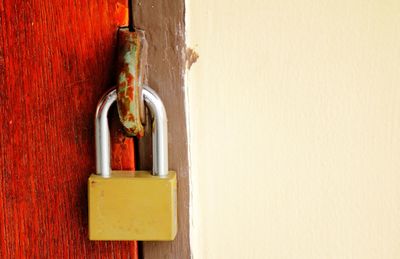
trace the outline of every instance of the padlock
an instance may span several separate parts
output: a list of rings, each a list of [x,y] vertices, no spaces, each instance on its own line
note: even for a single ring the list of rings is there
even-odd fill
[[[177,213],[176,172],[168,170],[167,117],[163,103],[156,93],[146,85],[142,93],[146,105],[153,115],[154,120],[152,132],[153,148],[153,171],[110,171],[110,136],[108,124],[108,112],[110,107],[116,100],[117,95],[114,87],[102,97],[97,106],[95,122],[96,162],[96,174],[92,174],[88,181],[89,227],[89,240],[137,240],[141,241],[152,240],[173,240],[177,232]]]

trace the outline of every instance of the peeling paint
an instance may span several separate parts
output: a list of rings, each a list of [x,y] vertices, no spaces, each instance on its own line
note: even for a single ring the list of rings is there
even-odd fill
[[[190,71],[191,66],[198,60],[199,56],[199,55],[196,51],[191,48],[187,48],[186,51],[186,66]]]

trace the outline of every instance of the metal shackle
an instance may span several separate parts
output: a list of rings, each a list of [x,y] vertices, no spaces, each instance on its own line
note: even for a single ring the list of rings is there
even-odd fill
[[[145,103],[153,115],[154,121],[152,132],[152,141],[153,165],[152,174],[157,176],[164,177],[168,175],[168,146],[167,117],[165,108],[161,100],[154,90],[147,86],[144,86],[142,92]],[[110,135],[108,121],[108,112],[112,104],[116,101],[117,97],[116,88],[114,87],[104,94],[98,103],[95,118],[95,134],[96,156],[96,174],[100,175],[106,178],[111,177],[110,156],[111,158],[110,143]]]

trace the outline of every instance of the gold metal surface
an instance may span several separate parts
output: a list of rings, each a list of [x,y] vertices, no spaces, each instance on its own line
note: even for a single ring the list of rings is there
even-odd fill
[[[101,176],[93,174],[89,177],[88,186],[89,212],[89,240],[138,240],[142,241],[149,240],[174,240],[177,230],[176,186],[176,172],[170,171],[167,177],[163,177],[154,176],[148,171],[113,171],[110,178],[105,178]]]

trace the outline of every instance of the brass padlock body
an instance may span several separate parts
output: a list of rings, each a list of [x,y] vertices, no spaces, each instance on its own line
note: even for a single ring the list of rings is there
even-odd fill
[[[150,171],[112,171],[111,177],[107,178],[94,174],[90,176],[88,183],[89,215],[89,240],[138,240],[142,241],[155,240],[172,240],[176,237],[177,229],[176,173],[172,171],[165,177],[160,177],[152,175]]]

